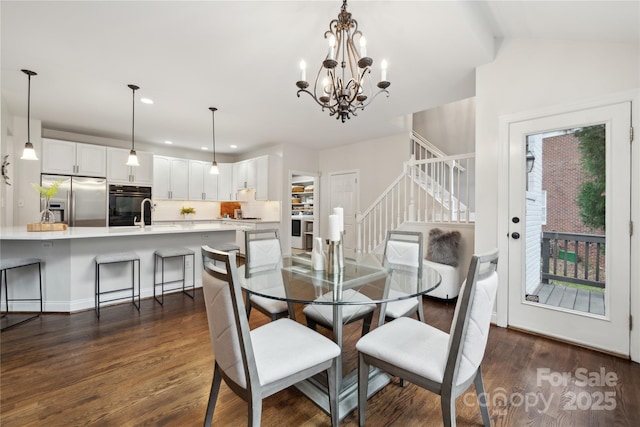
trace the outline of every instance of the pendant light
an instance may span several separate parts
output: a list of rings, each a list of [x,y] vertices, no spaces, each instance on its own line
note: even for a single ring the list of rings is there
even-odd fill
[[[131,150],[128,159],[126,163],[127,166],[139,166],[139,164],[136,152],[134,146],[135,121],[135,91],[139,89],[139,87],[130,83],[128,86],[132,91],[132,123]]]
[[[213,160],[209,173],[211,174],[218,175],[219,173],[219,169],[216,160],[215,139],[215,111],[217,111],[217,107],[209,107],[209,108],[212,113],[213,135]]]
[[[27,141],[25,145],[21,159],[24,160],[38,160],[37,156],[32,143],[30,141],[30,84],[31,76],[37,75],[37,73],[26,69],[20,70],[28,76],[28,92],[27,115]]]

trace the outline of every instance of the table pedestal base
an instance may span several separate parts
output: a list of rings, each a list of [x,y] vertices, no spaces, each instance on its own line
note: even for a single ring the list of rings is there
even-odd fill
[[[352,372],[342,380],[338,398],[338,417],[341,421],[354,410],[358,407],[358,389],[357,370]],[[324,377],[318,378],[314,377],[295,384],[295,387],[305,395],[328,414],[330,413],[326,381]],[[388,384],[392,378],[390,375],[376,368],[370,371],[367,397],[371,396]]]

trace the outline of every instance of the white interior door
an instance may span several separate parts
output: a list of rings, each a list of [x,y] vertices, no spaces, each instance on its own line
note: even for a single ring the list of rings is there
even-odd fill
[[[348,172],[339,172],[329,174],[329,192],[330,196],[329,205],[330,209],[329,212],[333,212],[333,207],[342,207],[344,211],[344,226],[345,232],[343,240],[345,254],[351,254],[355,253],[356,247],[356,214],[358,210],[358,173],[353,170]]]
[[[630,251],[630,137],[631,103],[626,102],[517,122],[509,123],[509,298],[508,325],[622,355],[629,355]],[[563,187],[568,184],[571,173],[584,174],[584,153],[576,163],[575,154],[549,150],[550,141],[544,137],[552,133],[573,135],[574,130],[601,129],[603,163],[600,169],[606,170],[605,190],[595,198],[604,203],[602,237],[561,228],[550,231],[544,222],[550,218],[571,219],[580,214],[567,208],[575,203],[576,197],[570,192],[562,196]],[[548,191],[558,191],[560,195],[553,204],[547,203]],[[530,172],[527,168],[527,157],[534,162]],[[549,176],[558,172],[565,172],[564,178]],[[594,182],[595,178],[587,176],[582,180]]]

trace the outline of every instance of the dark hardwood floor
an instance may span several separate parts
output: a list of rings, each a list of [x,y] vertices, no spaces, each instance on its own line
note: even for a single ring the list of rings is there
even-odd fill
[[[213,361],[202,294],[198,289],[195,302],[181,294],[167,295],[164,308],[150,299],[144,300],[139,314],[130,303],[102,308],[99,321],[92,310],[74,314],[49,314],[0,333],[1,374],[0,426],[132,426],[137,425],[202,426],[211,382]],[[608,355],[501,328],[492,327],[483,365],[484,378],[493,426],[640,426],[640,365]],[[367,426],[437,426],[442,424],[439,397],[410,384],[402,389],[396,380],[371,398],[367,410]],[[329,417],[295,389],[291,388],[264,400],[262,426],[329,426]],[[223,426],[246,426],[248,406],[223,384],[213,423]],[[482,423],[472,386],[456,403],[458,426],[478,426]],[[455,305],[427,300],[424,309],[428,323],[448,331]],[[359,323],[345,327],[346,347],[352,349],[360,330]],[[579,384],[585,376],[600,374],[602,370],[609,375],[609,384]],[[251,314],[251,328],[263,324],[268,319],[257,312]],[[350,350],[345,361],[347,370],[356,367],[356,352]],[[353,413],[343,420],[342,426],[357,426],[357,414]],[[561,380],[561,373],[571,374],[571,379]]]

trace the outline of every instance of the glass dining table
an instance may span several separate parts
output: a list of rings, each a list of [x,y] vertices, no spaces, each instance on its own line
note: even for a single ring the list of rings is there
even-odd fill
[[[356,306],[371,305],[379,305],[378,325],[383,323],[386,304],[418,297],[436,288],[440,283],[441,277],[437,271],[427,266],[423,267],[422,280],[416,284],[416,269],[395,266],[391,268],[383,265],[380,255],[367,254],[345,259],[344,268],[334,274],[324,271],[313,270],[309,254],[282,256],[280,264],[247,275],[243,264],[238,270],[241,287],[250,294],[288,302],[290,317],[295,320],[294,304],[313,305],[327,316],[331,316],[329,324],[333,325],[333,339],[341,348],[344,357],[343,326],[350,319],[347,317],[357,312]],[[342,358],[338,361],[339,385],[339,419],[342,419],[357,407],[357,368],[343,376]],[[328,413],[329,409],[326,380],[322,375],[296,384],[297,388]],[[390,382],[390,376],[378,370],[370,372],[369,394],[375,393]]]

